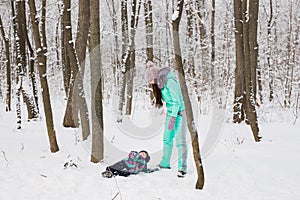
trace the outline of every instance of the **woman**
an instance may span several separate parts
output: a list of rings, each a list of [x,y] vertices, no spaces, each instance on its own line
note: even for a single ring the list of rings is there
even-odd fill
[[[164,168],[170,169],[170,161],[172,153],[173,145],[173,141],[175,137],[175,139],[178,150],[178,177],[184,177],[186,173],[187,169],[187,155],[186,134],[187,126],[186,117],[184,103],[179,83],[178,82],[173,71],[169,67],[161,68],[154,66],[153,62],[149,61],[147,64],[147,68],[145,72],[145,77],[148,82],[152,85],[155,99],[158,106],[162,106],[162,102],[161,99],[166,103],[167,113],[164,131],[163,140],[163,155],[159,167]]]

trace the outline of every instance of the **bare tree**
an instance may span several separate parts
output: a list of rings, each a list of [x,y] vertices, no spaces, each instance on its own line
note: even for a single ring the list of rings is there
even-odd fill
[[[21,1],[11,2],[12,6],[13,16],[15,15],[15,22],[14,20],[15,26],[16,49],[17,71],[17,90],[16,94],[17,100],[16,108],[17,112],[17,129],[21,129],[21,94],[23,97],[27,110],[28,115],[28,119],[38,118],[38,112],[36,108],[36,105],[33,99],[30,95],[28,91],[23,88],[23,83],[27,73],[27,64],[26,45],[27,25],[26,21],[25,8],[25,0],[19,0]],[[14,13],[14,5],[16,9]]]
[[[118,90],[119,95],[118,110],[118,115],[117,122],[122,122],[123,110],[125,99],[126,78],[125,76],[128,70],[128,68],[129,62],[128,64],[129,59],[126,59],[127,47],[129,44],[128,27],[128,23],[127,4],[127,0],[122,0],[121,3],[121,16],[122,36],[122,51],[121,68],[120,79],[119,84],[120,82],[119,88],[119,92]],[[127,64],[126,62],[127,60]]]
[[[74,106],[76,102],[74,102],[75,100],[74,96],[75,81],[77,77],[79,71],[78,66],[78,62],[76,52],[75,54],[74,43],[72,37],[71,13],[71,0],[63,0],[63,31],[64,39],[63,43],[65,51],[65,59],[69,61],[68,63],[65,63],[65,69],[67,69],[67,71],[71,73],[68,82],[67,99],[67,104],[64,117],[63,122],[64,127],[72,127],[74,128],[79,126],[78,111],[78,107]],[[69,69],[66,68],[71,68]]]
[[[245,70],[244,68],[245,80],[245,108],[246,116],[248,121],[246,121],[250,124],[254,138],[256,142],[259,142],[261,138],[259,134],[259,130],[257,118],[257,114],[255,106],[256,106],[255,100],[254,89],[253,84],[257,84],[252,82],[253,78],[251,78],[252,73],[251,72],[251,47],[250,43],[255,43],[255,41],[250,41],[251,38],[252,40],[257,37],[250,37],[250,29],[255,29],[251,26],[250,28],[250,20],[248,20],[248,12],[253,12],[251,11],[247,11],[247,6],[248,2],[249,1],[245,0],[242,3],[242,7],[243,31],[244,53],[244,64]],[[257,34],[257,32],[255,33],[251,33],[253,34]],[[251,8],[249,5],[249,9]],[[253,6],[252,9],[254,9]]]
[[[146,0],[144,3],[144,13],[146,29],[146,45],[147,45],[146,49],[147,61],[153,61],[154,56],[153,51],[153,17],[152,11],[153,13],[152,4],[152,0]]]
[[[42,96],[44,108],[44,112],[46,120],[46,124],[50,143],[50,149],[52,153],[59,151],[59,149],[56,138],[56,134],[54,129],[52,109],[50,100],[50,96],[48,83],[47,78],[47,48],[45,26],[46,26],[45,22],[46,8],[46,0],[42,0],[42,13],[41,18],[38,17],[36,9],[35,0],[28,0],[30,11],[30,15],[32,26],[33,35],[35,44],[35,48],[37,56],[38,69],[39,73],[40,81],[42,89]]]
[[[90,56],[90,62],[91,70],[90,68],[91,77],[92,99],[91,97],[92,123],[92,143],[91,162],[97,163],[101,161],[104,157],[103,135],[104,131],[103,110],[103,106],[102,101],[103,97],[102,92],[102,80],[101,63],[100,40],[100,0],[91,0],[90,3],[90,50],[89,48]]]
[[[243,32],[242,10],[242,5],[240,0],[234,0],[234,11],[235,33],[236,60],[235,77],[235,81],[234,102],[234,107],[233,122],[235,123],[239,123],[243,121],[245,119],[244,106],[245,99],[244,98],[244,53]]]
[[[78,22],[77,35],[76,39],[75,48],[78,59],[78,66],[74,66],[78,68],[78,74],[75,76],[79,77],[76,79],[74,88],[75,90],[75,98],[76,102],[74,106],[78,106],[80,114],[81,125],[82,129],[82,136],[83,140],[87,139],[90,134],[90,130],[89,119],[88,109],[86,101],[85,96],[83,81],[84,72],[85,68],[85,64],[88,36],[89,32],[90,10],[90,0],[79,0],[79,11]]]
[[[133,89],[134,78],[135,66],[135,41],[136,29],[138,25],[139,16],[141,5],[141,0],[137,1],[138,0],[133,0],[132,5],[132,10],[130,26],[130,34],[129,47],[127,51],[126,63],[128,63],[128,67],[127,65],[128,70],[126,74],[126,81],[127,85],[126,92],[127,90],[126,99],[126,110],[125,114],[127,115],[131,115],[132,111],[132,107]]]
[[[5,52],[6,60],[5,59],[6,65],[6,111],[11,111],[11,66],[10,55],[10,51],[9,47],[10,45],[10,41],[8,37],[6,36],[3,25],[1,15],[0,17],[0,32],[3,39],[5,48]]]
[[[203,189],[204,185],[204,175],[203,166],[200,153],[198,133],[195,125],[192,108],[189,96],[185,78],[185,73],[184,73],[182,60],[180,43],[179,32],[179,26],[182,14],[184,1],[182,0],[178,0],[176,10],[174,11],[172,24],[173,36],[173,42],[175,58],[175,64],[180,76],[179,75],[179,80],[181,88],[183,95],[186,111],[187,114],[188,128],[190,132],[192,140],[193,151],[194,159],[197,171],[198,177],[198,179],[196,185],[196,189]]]
[[[259,0],[253,0],[249,1],[249,12],[248,10],[249,16],[249,32],[248,30],[249,38],[249,43],[250,59],[251,85],[253,92],[253,97],[255,102],[256,102],[257,90],[257,78],[258,58],[258,53],[259,47],[257,41],[257,30],[259,6]]]
[[[215,47],[215,8],[216,10],[215,4],[215,0],[212,0],[211,23],[211,82],[212,94],[214,98],[216,94],[216,87],[215,72],[216,64]]]

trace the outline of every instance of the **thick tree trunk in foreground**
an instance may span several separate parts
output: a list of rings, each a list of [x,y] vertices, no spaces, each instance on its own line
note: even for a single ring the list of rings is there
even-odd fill
[[[173,28],[173,41],[175,57],[175,64],[179,73],[179,80],[184,100],[187,115],[188,127],[189,130],[191,135],[192,141],[194,159],[197,171],[198,177],[198,179],[196,185],[196,189],[203,189],[204,185],[204,173],[203,166],[200,153],[198,133],[194,121],[192,108],[186,84],[185,76],[183,68],[181,53],[180,41],[179,38],[179,26],[181,18],[183,7],[184,1],[182,0],[178,0],[177,7],[175,11],[174,15],[178,14],[178,16],[173,16],[172,26]]]
[[[96,163],[100,162],[104,157],[103,132],[104,134],[103,108],[102,99],[103,99],[102,90],[102,82],[101,63],[100,40],[100,4],[99,0],[91,0],[90,5],[90,11],[91,15],[90,24],[90,62],[91,70],[90,68],[91,78],[91,88],[92,96],[91,100],[92,120],[92,143],[91,162]]]

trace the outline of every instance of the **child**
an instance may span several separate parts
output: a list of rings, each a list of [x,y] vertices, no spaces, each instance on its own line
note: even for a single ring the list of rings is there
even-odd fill
[[[150,157],[147,151],[143,150],[139,152],[135,151],[131,151],[128,156],[128,158],[126,158],[118,162],[113,165],[106,167],[106,171],[102,172],[102,176],[107,178],[111,178],[113,176],[118,176],[116,175],[128,177],[131,174],[138,174],[139,172],[143,172],[150,173],[156,171],[155,169],[147,169],[147,164],[150,160]]]

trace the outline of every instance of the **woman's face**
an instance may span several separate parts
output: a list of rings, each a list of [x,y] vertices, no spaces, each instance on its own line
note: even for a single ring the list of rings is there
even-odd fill
[[[152,80],[148,82],[151,84],[155,84],[155,82],[156,81]]]

